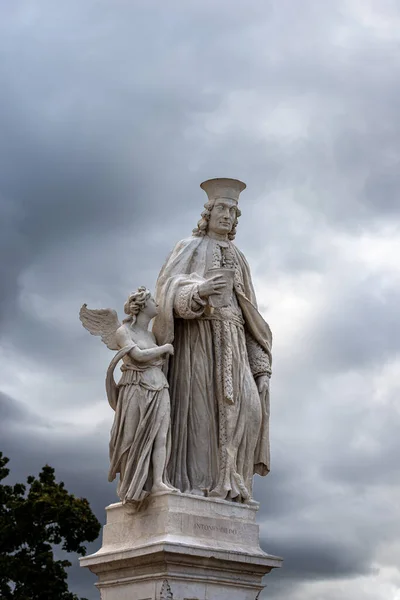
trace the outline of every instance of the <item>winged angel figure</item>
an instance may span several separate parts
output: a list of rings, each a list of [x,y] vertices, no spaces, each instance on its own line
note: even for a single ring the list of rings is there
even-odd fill
[[[124,306],[127,317],[120,324],[116,311],[109,309],[92,310],[83,305],[79,315],[83,326],[93,335],[100,336],[109,349],[117,351],[108,368],[106,378],[106,388],[109,404],[115,412],[110,441],[110,458],[109,481],[113,481],[119,472],[120,476],[117,492],[122,502],[140,502],[150,493],[165,491],[176,491],[168,482],[166,470],[170,452],[170,401],[167,381],[162,369],[166,356],[174,354],[172,344],[157,345],[154,336],[148,329],[150,321],[157,315],[157,305],[149,290],[142,286],[137,291],[130,294]],[[114,370],[121,359],[122,375],[117,385],[114,380]]]

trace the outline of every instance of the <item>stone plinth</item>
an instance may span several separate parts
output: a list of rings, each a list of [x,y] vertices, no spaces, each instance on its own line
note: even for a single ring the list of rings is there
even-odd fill
[[[107,522],[103,530],[103,545],[97,553],[81,559],[81,566],[87,567],[99,577],[97,585],[100,590],[101,600],[254,600],[263,588],[262,577],[273,568],[281,566],[282,559],[263,552],[259,545],[259,528],[255,521],[258,506],[249,506],[216,499],[198,497],[186,494],[163,493],[149,497],[140,510],[135,512],[127,506],[120,503],[107,506]]]

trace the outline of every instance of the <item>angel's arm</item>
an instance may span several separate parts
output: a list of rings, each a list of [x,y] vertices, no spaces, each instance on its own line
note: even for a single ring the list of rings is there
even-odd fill
[[[168,352],[171,345],[165,343],[165,345],[147,349],[141,349],[136,345],[132,348],[128,354],[131,358],[137,362],[141,363],[145,363],[159,357]],[[118,343],[121,348],[132,344],[132,341],[130,337],[123,326],[117,330],[116,334],[116,338]]]

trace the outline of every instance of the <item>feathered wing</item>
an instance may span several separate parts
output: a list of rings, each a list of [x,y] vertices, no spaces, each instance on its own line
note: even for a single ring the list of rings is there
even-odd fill
[[[101,336],[102,341],[105,343],[110,350],[119,350],[115,334],[117,330],[121,325],[118,319],[116,311],[111,309],[88,309],[86,303],[80,308],[79,317],[83,325],[92,335]]]

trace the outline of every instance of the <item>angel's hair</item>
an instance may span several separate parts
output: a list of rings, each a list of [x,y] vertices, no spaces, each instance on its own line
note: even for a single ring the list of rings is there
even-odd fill
[[[130,322],[133,324],[135,323],[137,314],[146,306],[147,302],[151,296],[151,292],[144,286],[140,286],[137,291],[131,293],[128,298],[124,305],[124,311],[128,316],[123,321],[124,324]]]
[[[213,201],[207,201],[204,205],[205,210],[201,214],[201,218],[198,222],[197,227],[193,230],[192,235],[195,237],[202,237],[206,235],[208,227],[208,223],[211,215],[211,211],[214,205],[215,200]],[[240,209],[236,207],[236,217],[233,226],[231,230],[228,234],[228,239],[232,240],[235,238],[238,219],[241,215]]]

